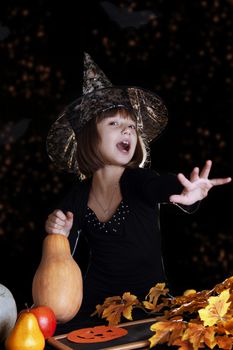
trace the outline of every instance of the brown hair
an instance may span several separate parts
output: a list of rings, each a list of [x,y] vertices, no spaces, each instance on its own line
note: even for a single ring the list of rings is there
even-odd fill
[[[105,118],[109,117],[113,117],[116,113],[120,113],[123,118],[129,117],[136,121],[135,115],[130,111],[122,107],[114,108],[105,111],[95,118],[93,118],[84,126],[82,130],[79,134],[77,138],[77,158],[79,170],[79,174],[82,179],[92,176],[94,172],[104,166],[104,163],[98,151],[98,147],[97,146],[100,140],[96,124]],[[149,148],[147,145],[146,141],[137,129],[137,142],[135,151],[133,156],[130,162],[125,166],[128,168],[135,168],[144,165],[147,160],[149,152],[148,153]]]

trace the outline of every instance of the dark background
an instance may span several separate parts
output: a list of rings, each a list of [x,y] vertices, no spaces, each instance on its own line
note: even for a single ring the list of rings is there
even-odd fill
[[[9,288],[15,297],[19,309],[24,308],[24,303],[32,304],[31,289],[32,279],[40,260],[45,221],[47,216],[73,180],[73,176],[58,172],[51,163],[46,152],[46,136],[51,125],[65,105],[81,94],[82,88],[83,52],[87,51],[115,85],[137,85],[154,91],[163,98],[169,110],[169,125],[161,137],[151,145],[151,167],[159,171],[184,172],[187,176],[195,165],[202,167],[206,159],[213,159],[212,177],[232,176],[232,93],[233,89],[232,74],[232,0],[160,1],[145,0],[125,1],[79,1],[55,2],[42,0],[32,1],[14,1],[3,2],[0,7],[0,176],[0,282]],[[161,211],[161,227],[163,235],[164,258],[167,274],[175,294],[182,293],[186,288],[208,289],[233,274],[232,196],[232,183],[213,189],[202,203],[199,210],[192,215],[186,215],[174,206],[164,206]]]

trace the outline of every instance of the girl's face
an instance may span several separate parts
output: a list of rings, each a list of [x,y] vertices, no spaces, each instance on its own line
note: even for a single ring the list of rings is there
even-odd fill
[[[109,165],[118,165],[123,166],[130,162],[134,154],[137,142],[138,136],[137,137],[136,123],[129,117],[123,117],[119,112],[115,116],[109,117],[103,119],[97,123],[97,130],[100,137],[99,147],[99,151],[105,163]]]

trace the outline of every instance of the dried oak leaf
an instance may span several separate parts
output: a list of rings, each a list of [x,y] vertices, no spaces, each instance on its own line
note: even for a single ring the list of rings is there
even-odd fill
[[[129,293],[130,292],[125,292],[120,300],[118,299],[116,303],[112,304],[112,303],[105,308],[102,313],[102,318],[106,318],[106,319],[109,323],[109,325],[115,325],[119,323],[122,315],[128,320],[132,320],[132,311],[134,306],[139,304],[139,302],[136,296]]]
[[[186,325],[184,321],[180,320],[167,320],[165,321],[161,321],[153,324],[150,328],[150,329],[156,333],[153,336],[149,338],[150,346],[151,347],[155,346],[157,344],[168,343],[168,345],[172,345],[175,340],[176,339],[182,336],[183,333],[186,327]]]
[[[215,331],[214,327],[211,327],[207,328],[202,324],[193,322],[189,322],[187,328],[184,333],[181,340],[188,341],[192,344],[194,350],[196,350],[200,348],[200,347],[204,347],[204,342],[209,348],[213,349],[216,344],[215,335]]]
[[[204,326],[211,326],[218,323],[219,321],[224,320],[224,316],[225,316],[231,303],[232,302],[228,302],[230,295],[229,289],[227,289],[223,291],[217,296],[213,296],[209,297],[208,301],[208,305],[204,308],[199,310],[198,311],[200,318],[204,323]]]

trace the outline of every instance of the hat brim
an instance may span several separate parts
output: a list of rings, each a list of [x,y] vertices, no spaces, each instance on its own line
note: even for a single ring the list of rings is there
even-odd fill
[[[71,172],[77,172],[78,168],[76,153],[77,153],[77,138],[79,133],[88,121],[105,111],[114,108],[122,107],[133,112],[137,119],[138,127],[142,128],[144,135],[149,143],[156,139],[166,127],[168,120],[168,116],[167,109],[162,99],[156,94],[150,91],[138,87],[120,86],[113,86],[93,91],[82,96],[68,105],[52,126],[47,137],[47,152],[52,161],[56,164],[58,168]]]

